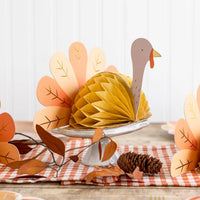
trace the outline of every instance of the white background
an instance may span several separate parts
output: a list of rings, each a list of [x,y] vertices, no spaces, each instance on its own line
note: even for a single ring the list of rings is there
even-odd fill
[[[120,72],[131,75],[132,71],[130,53],[130,47],[133,40],[139,37],[144,37],[150,40],[155,50],[162,54],[162,58],[155,59],[155,66],[153,70],[147,65],[145,73],[143,88],[147,96],[151,109],[153,115],[151,120],[155,122],[160,122],[170,120],[176,120],[183,116],[183,106],[186,95],[191,92],[195,93],[200,82],[200,0],[79,0],[0,0],[0,98],[2,106],[1,112],[6,111],[12,114],[15,120],[33,120],[34,114],[42,107],[36,99],[36,92],[37,84],[41,77],[45,75],[50,75],[49,68],[49,61],[51,56],[57,51],[64,51],[68,56],[68,48],[71,43],[78,40],[84,43],[89,52],[93,46],[98,46],[102,48],[106,54],[107,60],[107,66],[111,64],[115,65]]]

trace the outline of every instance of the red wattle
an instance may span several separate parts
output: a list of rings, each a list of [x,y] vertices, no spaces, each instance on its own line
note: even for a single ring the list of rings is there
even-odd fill
[[[150,63],[150,67],[153,68],[154,68],[154,64],[153,53],[153,48],[152,48],[149,58]]]

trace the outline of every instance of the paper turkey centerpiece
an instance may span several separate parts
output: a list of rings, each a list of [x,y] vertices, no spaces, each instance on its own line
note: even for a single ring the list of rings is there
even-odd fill
[[[9,143],[13,138],[15,134],[15,124],[13,119],[9,113],[1,113],[0,116],[0,163],[2,164],[6,164],[6,165],[12,162],[17,161],[20,159],[20,155],[18,150],[14,144]],[[1,107],[1,101],[0,103],[0,109]]]
[[[114,66],[109,66],[106,70],[105,68],[106,60],[105,55],[101,49],[97,47],[92,49],[88,59],[86,49],[82,43],[78,42],[73,43],[69,49],[69,53],[70,63],[64,53],[60,52],[55,53],[51,59],[50,64],[50,68],[54,78],[46,76],[41,79],[38,85],[37,92],[37,96],[41,104],[47,107],[37,112],[34,119],[34,127],[37,123],[47,130],[49,130],[63,126],[68,125],[73,128],[83,129],[112,127],[121,125],[140,120],[145,119],[151,116],[150,110],[145,95],[141,90],[144,70],[147,62],[149,61],[152,69],[154,65],[153,57],[160,57],[160,54],[155,51],[150,43],[145,39],[141,38],[134,41],[131,48],[131,52],[133,67],[133,80],[128,76],[118,73]]]
[[[174,177],[178,176],[194,169],[197,168],[200,163],[200,85],[197,92],[197,100],[196,100],[194,95],[193,94],[189,94],[186,99],[185,101],[184,110],[186,120],[182,119],[179,120],[176,126],[175,133],[175,142],[177,146],[181,151],[175,154],[172,160],[171,167],[171,175]]]

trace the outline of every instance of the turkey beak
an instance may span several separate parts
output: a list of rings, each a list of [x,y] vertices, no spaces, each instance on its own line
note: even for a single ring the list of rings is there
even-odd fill
[[[149,58],[150,63],[150,67],[153,68],[154,68],[154,59],[152,58],[157,57],[161,57],[161,55],[156,51],[152,48]]]
[[[161,57],[161,56],[158,52],[153,49],[153,57]]]

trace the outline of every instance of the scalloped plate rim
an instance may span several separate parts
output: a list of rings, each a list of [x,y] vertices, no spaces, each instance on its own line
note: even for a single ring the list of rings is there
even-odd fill
[[[151,123],[146,119],[138,122],[133,122],[126,125],[122,125],[117,127],[109,128],[103,128],[103,130],[106,136],[110,137],[117,136],[125,134],[132,133],[145,127],[149,125]],[[48,131],[50,132],[55,134],[55,133],[64,135],[69,137],[82,138],[92,138],[95,131],[95,129],[71,129],[70,130],[69,125],[61,127]]]

